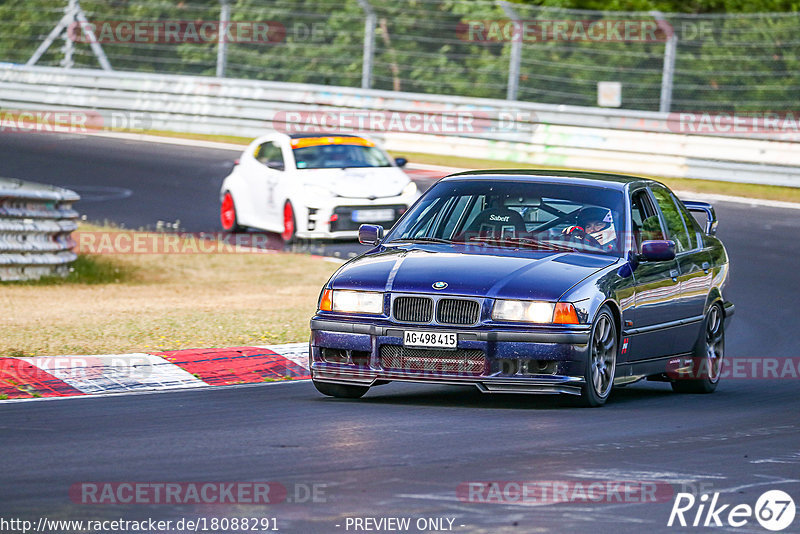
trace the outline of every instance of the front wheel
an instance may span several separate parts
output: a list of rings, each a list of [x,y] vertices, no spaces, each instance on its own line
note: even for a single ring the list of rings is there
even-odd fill
[[[674,391],[681,393],[698,393],[705,394],[714,392],[719,382],[724,356],[725,339],[724,332],[724,318],[722,309],[719,303],[715,303],[709,308],[704,321],[704,327],[697,342],[693,359],[692,374],[693,378],[677,379],[671,384]]]
[[[356,399],[362,397],[370,389],[369,386],[363,386],[331,383],[312,380],[313,383],[317,390],[324,395],[339,398],[343,398]]]
[[[587,361],[584,375],[585,383],[581,390],[580,404],[587,407],[596,407],[604,405],[610,395],[614,380],[618,347],[617,330],[613,315],[607,306],[603,306],[598,313],[592,326],[589,344],[587,350]]]

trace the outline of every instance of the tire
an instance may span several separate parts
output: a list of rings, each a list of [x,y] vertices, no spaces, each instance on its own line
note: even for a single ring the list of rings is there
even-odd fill
[[[700,378],[674,380],[671,384],[673,391],[680,393],[705,394],[713,393],[716,389],[720,379],[720,372],[724,357],[725,340],[724,327],[724,315],[720,303],[714,303],[707,312],[703,323],[703,327],[694,349],[692,375]]]
[[[284,205],[283,214],[284,229],[281,235],[282,240],[287,244],[289,244],[295,241],[296,233],[296,220],[292,204],[288,199]]]
[[[243,227],[239,225],[238,218],[232,194],[228,191],[226,191],[221,202],[220,211],[220,220],[222,228],[225,232],[235,233],[243,230]]]
[[[587,352],[587,357],[584,375],[585,384],[582,388],[579,404],[586,407],[598,407],[604,405],[609,398],[613,385],[615,375],[617,356],[619,348],[617,328],[613,315],[607,306],[603,306],[599,311],[592,325]]]
[[[344,384],[337,384],[312,380],[314,385],[319,392],[327,396],[339,398],[357,399],[362,397],[370,389],[369,386],[348,385]]]

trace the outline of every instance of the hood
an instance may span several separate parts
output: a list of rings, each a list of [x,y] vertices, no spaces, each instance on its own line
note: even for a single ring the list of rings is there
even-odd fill
[[[334,289],[349,289],[454,295],[555,301],[576,283],[616,262],[617,258],[588,254],[553,252],[500,250],[473,252],[458,251],[459,246],[441,245],[415,245],[411,247],[393,247],[360,257],[345,264],[334,276],[331,283]],[[448,287],[439,291],[432,289],[432,283],[440,281],[446,282]]]
[[[410,181],[407,175],[400,169],[396,167],[357,167],[359,168],[307,169],[298,171],[304,185],[323,187],[329,190],[335,195],[344,197],[361,198],[369,197],[379,198],[399,195]]]

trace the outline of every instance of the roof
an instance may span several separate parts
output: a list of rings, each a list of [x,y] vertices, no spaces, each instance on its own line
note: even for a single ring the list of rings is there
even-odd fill
[[[642,177],[622,174],[595,172],[579,170],[527,169],[500,169],[496,170],[481,170],[460,172],[446,176],[442,180],[461,179],[477,179],[486,178],[536,182],[562,183],[601,186],[617,189],[622,189],[627,185],[633,183],[656,183],[655,180]]]

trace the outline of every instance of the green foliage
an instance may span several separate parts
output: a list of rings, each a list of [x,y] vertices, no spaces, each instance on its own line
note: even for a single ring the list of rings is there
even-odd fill
[[[778,110],[795,108],[800,79],[799,0],[538,0],[515,2],[514,8],[522,20],[652,20],[647,12],[654,9],[662,11],[678,37],[673,96],[673,110]],[[496,2],[485,0],[370,0],[376,18],[372,88],[426,93],[505,98],[512,45],[509,41],[476,42],[465,37],[462,30],[470,21],[500,21],[509,18]],[[285,32],[278,43],[228,42],[227,77],[357,87],[361,86],[365,15],[357,0],[230,0],[232,22],[271,21]],[[551,41],[522,43],[519,99],[546,103],[596,105],[598,81],[622,81],[624,108],[658,110],[664,51],[664,42]],[[217,43],[106,43],[102,44],[115,70],[173,73],[214,76],[216,69]],[[0,61],[24,63],[63,14],[66,0],[30,0],[0,4]],[[186,0],[174,3],[157,0],[83,0],[81,4],[90,21],[214,21],[219,17],[220,0]],[[98,64],[87,43],[75,43],[74,66],[96,68]],[[39,65],[59,65],[65,40],[59,39],[41,59]]]

